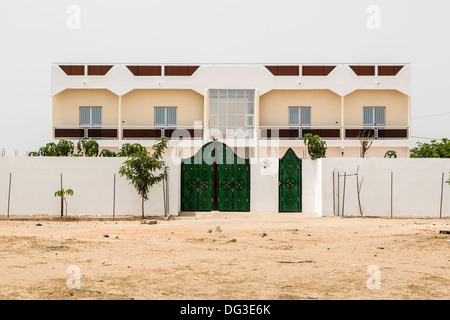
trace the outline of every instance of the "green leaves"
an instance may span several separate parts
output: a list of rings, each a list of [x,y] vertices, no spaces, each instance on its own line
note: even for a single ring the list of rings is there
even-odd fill
[[[384,158],[397,158],[397,154],[396,151],[392,150],[389,150],[385,153]]]
[[[66,190],[64,189],[60,189],[62,190],[57,190],[54,195],[56,197],[60,197],[66,195],[74,196],[73,195],[74,193],[72,189],[68,189]]]
[[[113,151],[111,151],[107,149],[103,149],[100,153],[99,156],[102,157],[117,157],[117,154]]]
[[[431,143],[426,143],[418,142],[417,147],[410,149],[410,157],[413,158],[450,158],[450,140],[446,139],[447,138],[442,138],[442,140],[437,142],[436,140],[429,141]]]
[[[163,137],[158,139],[158,142],[153,147],[154,153],[152,154],[148,153],[144,147],[140,148],[133,145],[129,145],[125,147],[125,152],[131,152],[132,150],[136,151],[127,157],[129,158],[124,162],[119,170],[119,174],[129,180],[129,183],[134,186],[138,194],[143,199],[141,201],[148,200],[149,189],[166,178],[168,167],[162,159],[162,154],[167,145],[167,138]],[[142,215],[144,215],[144,211],[142,207]]]
[[[80,140],[77,144],[77,153],[89,157],[97,157],[99,154],[99,146],[97,141],[93,140]]]
[[[325,158],[326,156],[326,149],[327,151],[326,142],[322,140],[321,140],[319,136],[308,133],[303,136],[306,146],[307,144],[308,153],[313,161],[314,160],[321,158]]]
[[[117,156],[120,157],[127,157],[132,155],[136,153],[139,153],[146,152],[146,148],[141,145],[137,143],[133,144],[126,143],[122,145],[122,148],[120,152],[119,152]]]

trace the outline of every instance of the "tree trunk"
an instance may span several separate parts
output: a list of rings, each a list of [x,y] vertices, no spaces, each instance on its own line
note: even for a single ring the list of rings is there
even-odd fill
[[[142,199],[142,218],[144,218],[144,197],[140,198]]]
[[[65,196],[61,195],[61,218],[63,218],[64,210],[64,197]]]

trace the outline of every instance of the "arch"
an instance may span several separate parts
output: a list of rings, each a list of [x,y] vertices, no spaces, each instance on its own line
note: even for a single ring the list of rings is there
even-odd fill
[[[205,144],[191,157],[182,160],[181,167],[181,207],[182,211],[211,211],[215,210],[224,211],[250,211],[250,171],[249,160],[237,156],[230,147],[221,142],[215,140]]]

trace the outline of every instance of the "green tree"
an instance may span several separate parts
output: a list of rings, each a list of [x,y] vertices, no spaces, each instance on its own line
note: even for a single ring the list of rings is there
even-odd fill
[[[47,142],[46,146],[41,147],[38,152],[40,156],[42,156],[53,157],[57,155],[56,146],[56,144],[52,142],[48,143]]]
[[[144,147],[140,144],[136,143],[132,144],[128,143],[126,143],[122,145],[122,149],[121,150],[117,155],[119,157],[127,157],[135,153],[146,152],[146,148]]]
[[[167,146],[167,137],[158,138],[157,142],[153,147],[153,154],[149,153],[144,147],[140,152],[136,152],[128,156],[128,158],[122,165],[119,171],[120,176],[124,176],[135,188],[142,201],[141,205],[142,213],[142,217],[144,217],[144,202],[149,199],[148,195],[151,188],[166,178],[168,168],[162,158],[162,154]]]
[[[102,157],[117,157],[117,154],[113,151],[111,151],[107,149],[103,149],[100,153],[99,156]]]
[[[72,141],[68,141],[63,139],[61,139],[58,143],[55,148],[56,154],[56,156],[63,157],[71,156],[73,154],[74,150],[74,144]]]
[[[99,154],[99,146],[96,140],[80,140],[77,144],[77,153],[83,155],[87,157],[97,157]]]
[[[74,142],[62,139],[56,144],[53,142],[48,143],[44,146],[39,149],[39,151],[35,152],[31,152],[27,155],[29,156],[41,156],[56,157],[69,156],[73,155],[74,149]]]
[[[68,190],[62,189],[61,190],[57,190],[54,195],[56,197],[61,197],[61,218],[63,217],[64,205],[65,202],[65,215],[67,218],[67,201],[66,196],[73,196],[74,193],[72,189],[66,189]]]
[[[312,160],[315,160],[321,158],[325,158],[326,156],[326,149],[327,151],[326,142],[322,140],[321,140],[319,136],[308,133],[303,136],[303,138],[307,147],[308,152]]]
[[[397,158],[397,154],[396,151],[392,150],[389,150],[385,153],[384,158]]]
[[[410,150],[410,157],[413,158],[450,158],[450,142],[447,138],[443,138],[439,141],[433,140],[429,143],[417,142],[417,146]]]

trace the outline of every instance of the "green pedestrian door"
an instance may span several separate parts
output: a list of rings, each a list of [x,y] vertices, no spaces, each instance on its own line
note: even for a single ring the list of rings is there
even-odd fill
[[[280,159],[279,166],[279,212],[301,212],[301,191],[302,187],[301,182],[301,159],[298,158],[293,150],[289,148],[285,155]]]
[[[181,166],[181,207],[182,211],[210,211],[214,210],[225,211],[250,211],[250,183],[249,160],[238,157],[227,145],[217,141],[213,141],[203,146],[193,157],[183,160]]]

